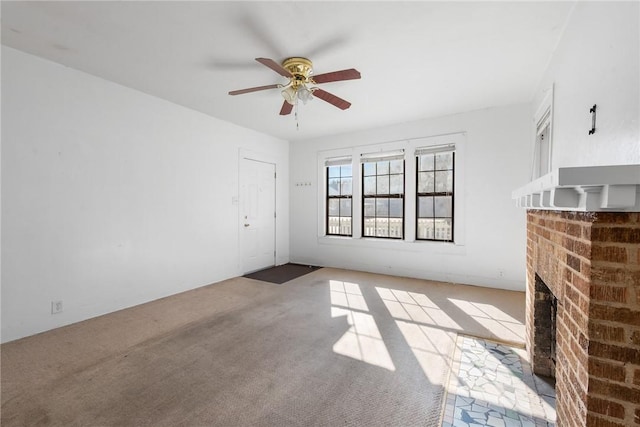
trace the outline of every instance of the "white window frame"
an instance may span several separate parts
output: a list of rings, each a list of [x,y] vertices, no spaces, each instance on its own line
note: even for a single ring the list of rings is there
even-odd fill
[[[531,180],[534,180],[551,172],[552,166],[553,138],[553,110],[554,88],[553,84],[547,91],[534,116],[533,120],[535,132],[534,139],[533,154],[531,174]],[[546,150],[543,150],[543,144],[546,144]]]
[[[426,247],[438,247],[440,253],[459,253],[464,250],[465,240],[465,200],[463,195],[465,186],[465,154],[466,132],[456,132],[452,133],[376,144],[371,144],[319,151],[317,161],[318,182],[326,183],[326,161],[332,158],[351,156],[352,162],[353,183],[352,194],[352,236],[326,235],[326,196],[324,186],[318,190],[317,230],[318,242],[325,244],[335,244],[362,247],[373,246],[415,251],[421,251]],[[415,149],[454,143],[456,150],[456,162],[454,174],[455,189],[454,196],[454,242],[422,240],[416,240],[416,168]],[[369,156],[403,150],[404,154],[405,191],[404,196],[404,239],[386,239],[362,237],[362,203],[358,202],[362,200],[362,184],[361,156],[364,154]]]

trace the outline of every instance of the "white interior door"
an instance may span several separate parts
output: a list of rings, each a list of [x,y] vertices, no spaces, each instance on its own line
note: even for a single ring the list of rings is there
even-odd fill
[[[247,273],[275,265],[275,164],[242,158],[240,168],[240,194],[241,198],[240,211],[241,215],[240,222],[240,239],[242,255],[242,272]]]

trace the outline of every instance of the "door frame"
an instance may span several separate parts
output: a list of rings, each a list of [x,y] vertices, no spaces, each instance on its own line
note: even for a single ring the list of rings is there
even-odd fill
[[[242,170],[242,160],[249,160],[274,165],[275,178],[274,179],[274,210],[275,214],[274,221],[274,266],[277,265],[278,245],[277,246],[278,234],[278,197],[278,167],[279,163],[276,158],[268,154],[244,148],[239,148],[238,165],[237,204],[238,208],[237,212],[238,224],[237,222],[238,238],[238,268],[242,276],[253,271],[245,271],[244,260],[244,251],[242,238],[242,234],[244,227],[244,222],[243,213],[241,207],[241,186],[243,181]]]

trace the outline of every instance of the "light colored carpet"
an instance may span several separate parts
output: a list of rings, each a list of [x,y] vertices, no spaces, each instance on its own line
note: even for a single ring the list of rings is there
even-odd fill
[[[237,278],[6,344],[0,347],[2,366],[2,425],[163,426],[259,426],[368,425],[432,426],[437,425],[457,331],[507,342],[521,343],[524,330],[524,294],[325,268],[282,285]]]

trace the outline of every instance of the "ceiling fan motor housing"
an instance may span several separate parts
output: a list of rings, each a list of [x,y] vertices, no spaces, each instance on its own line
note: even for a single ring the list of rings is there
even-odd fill
[[[282,66],[289,71],[292,75],[292,83],[296,84],[303,84],[309,82],[309,77],[313,71],[313,64],[309,59],[300,57],[293,57],[287,59],[283,61]]]

